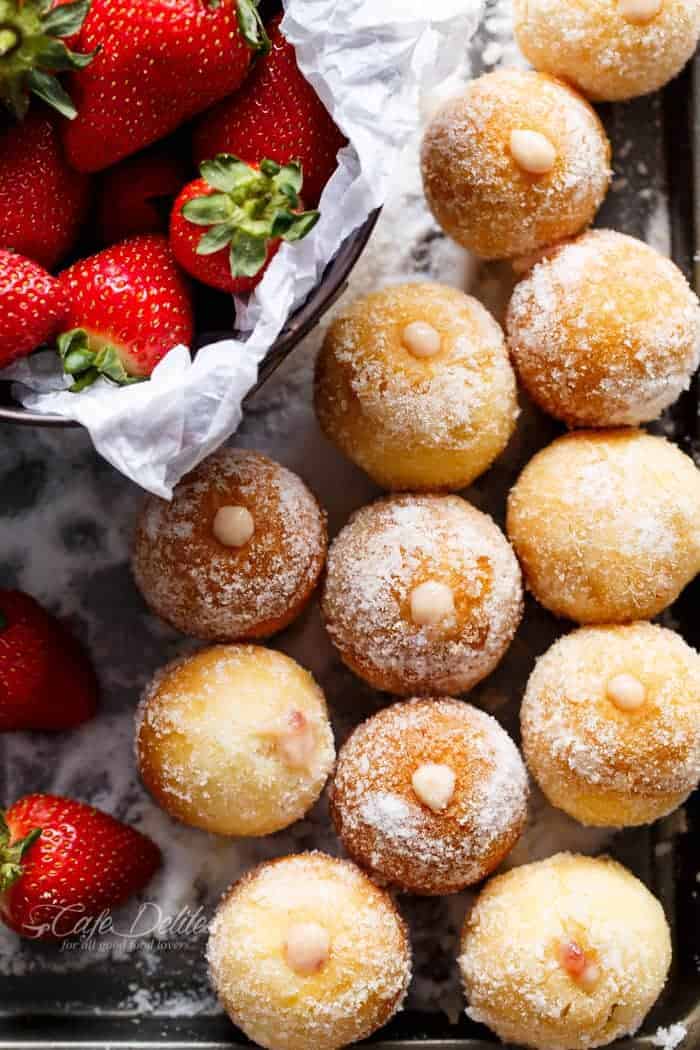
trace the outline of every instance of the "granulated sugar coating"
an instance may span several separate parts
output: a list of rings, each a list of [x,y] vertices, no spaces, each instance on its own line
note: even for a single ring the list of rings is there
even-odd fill
[[[507,323],[509,346],[521,383],[541,409],[571,425],[598,427],[633,424],[653,420],[688,387],[700,355],[700,305],[682,273],[673,263],[639,240],[606,229],[588,232],[536,265],[515,288],[508,310]]]
[[[145,694],[137,714],[136,737],[137,760],[143,781],[159,803],[173,816],[193,826],[224,835],[253,836],[272,834],[302,818],[317,800],[335,761],[335,750],[324,695],[310,674],[290,657],[261,646],[235,645],[209,648],[175,662],[158,672]]]
[[[459,962],[469,1003],[467,1012],[473,1019],[487,1024],[506,1042],[544,1050],[586,1050],[635,1033],[664,987],[671,959],[670,933],[660,904],[640,881],[615,861],[559,853],[545,861],[522,866],[492,880],[482,892],[465,925]]]
[[[357,727],[341,750],[331,792],[331,812],[337,831],[351,856],[381,880],[408,892],[431,894],[453,893],[481,880],[497,866],[513,846],[524,826],[527,810],[527,774],[517,748],[495,718],[462,701],[448,699],[420,699],[391,705]],[[430,795],[421,796],[415,772],[427,768],[448,777],[445,794],[430,805]]]
[[[411,975],[411,954],[407,931],[391,899],[352,864],[315,852],[280,859],[258,867],[242,879],[223,899],[212,923],[208,954],[214,985],[227,1012],[254,1042],[272,1050],[333,1050],[370,1035],[401,1007]],[[298,964],[310,957],[315,969],[298,972]]]
[[[153,611],[185,634],[215,641],[262,638],[279,631],[298,616],[310,598],[324,564],[326,549],[325,516],[312,494],[297,475],[263,455],[244,450],[224,449],[209,457],[178,484],[171,503],[152,496],[147,499],[138,524],[133,551],[133,571],[138,586]],[[243,511],[252,524],[243,543],[223,543],[218,516],[223,508]]]
[[[588,0],[581,2],[566,0],[514,0],[515,36],[522,51],[536,69],[562,77],[593,100],[623,100],[654,91],[664,85],[680,71],[694,52],[700,33],[700,7],[696,0],[659,0],[651,5],[628,0]]]
[[[329,635],[347,665],[376,688],[401,695],[465,692],[492,671],[510,645],[523,613],[520,569],[507,541],[492,519],[457,496],[406,495],[382,499],[356,512],[331,545],[322,608]],[[423,609],[422,597],[428,584],[440,601]]]
[[[582,623],[611,623],[651,618],[670,605],[700,569],[700,473],[691,459],[665,439],[634,430],[580,431],[561,437],[536,455],[524,468],[508,499],[507,531],[520,560],[528,587],[539,601],[552,612]]]
[[[463,488],[484,472],[504,449],[514,429],[518,413],[515,380],[499,325],[479,302],[454,288],[435,283],[420,282],[391,286],[355,301],[331,326],[316,365],[315,402],[318,418],[327,437],[383,487],[415,491]]]
[[[579,232],[591,222],[606,193],[610,179],[610,145],[598,117],[586,101],[557,80],[531,71],[503,70],[477,78],[462,93],[441,106],[427,127],[422,148],[422,169],[426,197],[434,215],[447,234],[482,258],[497,259],[526,255]],[[540,158],[541,150],[521,147],[522,132],[534,133],[551,157],[551,166],[544,170],[537,164],[529,165],[528,156]]]
[[[584,823],[605,826],[625,826],[652,822],[678,808],[700,781],[700,656],[675,632],[646,622],[631,625],[582,628],[561,638],[538,661],[528,683],[521,711],[524,751],[529,769],[551,802]]]

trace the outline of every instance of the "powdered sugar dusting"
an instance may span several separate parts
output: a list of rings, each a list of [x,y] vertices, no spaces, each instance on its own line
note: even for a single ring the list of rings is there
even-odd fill
[[[510,643],[520,620],[522,605],[520,571],[509,545],[493,521],[456,496],[401,496],[382,500],[356,512],[331,546],[323,604],[326,626],[343,659],[378,687],[401,694],[466,691],[494,667]],[[448,584],[454,593],[456,612],[452,622],[434,627],[418,627],[410,618],[410,594],[414,588],[429,578]]]
[[[556,802],[585,821],[612,824],[656,819],[675,807],[700,781],[700,657],[676,634],[659,626],[642,623],[617,627],[583,628],[562,638],[538,661],[528,683],[521,713],[525,749],[530,767],[546,791],[556,786]],[[621,673],[633,674],[645,690],[644,704],[632,715],[618,710],[606,694],[610,678]]]
[[[404,927],[390,900],[353,866],[318,853],[307,853],[266,865],[249,874],[222,903],[212,923],[209,957],[214,982],[225,1005],[253,1039],[267,1046],[273,1034],[275,1045],[297,1050],[313,1045],[339,1046],[360,1039],[384,1023],[401,1006],[410,979],[411,965],[410,948]],[[311,918],[329,933],[331,958],[311,982],[299,976],[284,962],[284,954],[275,948],[284,937],[290,916]]]
[[[488,74],[472,82],[463,94],[445,103],[433,118],[426,133],[422,153],[424,184],[428,202],[447,233],[485,259],[522,256],[577,232],[592,220],[609,187],[610,175],[610,146],[597,116],[586,102],[563,85],[530,71],[505,70]],[[557,159],[552,172],[538,181],[518,169],[507,147],[511,131],[518,129],[534,130],[544,134],[556,149]]]
[[[595,230],[564,247],[537,265],[515,288],[508,310],[509,344],[518,372],[529,393],[544,409],[574,425],[603,426],[633,424],[655,418],[687,388],[700,358],[700,305],[679,268],[641,242],[610,230]]]
[[[480,880],[501,861],[518,837],[526,818],[527,778],[518,750],[494,718],[458,700],[414,700],[388,707],[357,728],[341,751],[331,793],[331,812],[347,850],[383,880],[422,893],[450,893]],[[444,812],[435,813],[422,804],[412,786],[412,773],[424,762],[445,763],[455,774],[454,794]]]
[[[205,639],[220,640],[264,636],[284,625],[308,598],[321,571],[325,550],[325,518],[312,495],[298,476],[263,456],[240,450],[222,450],[209,458],[178,484],[172,503],[149,496],[142,513],[134,547],[133,571],[138,584],[153,610],[182,631]],[[218,507],[230,504],[246,506],[256,523],[252,539],[242,548],[226,548],[215,540],[211,526]]]

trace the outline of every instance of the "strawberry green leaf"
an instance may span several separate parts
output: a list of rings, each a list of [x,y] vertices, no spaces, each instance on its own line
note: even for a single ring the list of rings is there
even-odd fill
[[[274,177],[280,170],[280,165],[276,162],[270,159],[263,159],[260,163],[259,168],[262,173],[269,177]]]
[[[304,238],[311,231],[318,221],[320,214],[318,211],[306,211],[298,214],[285,232],[281,235],[284,240],[288,242],[293,242]]]
[[[23,873],[22,860],[29,849],[37,840],[42,832],[40,828],[34,828],[26,836],[12,843],[4,812],[0,817],[0,892],[7,890]]]
[[[90,349],[88,336],[86,331],[82,329],[74,329],[58,336],[57,341],[57,348],[66,372],[72,373],[71,369],[65,366],[69,357],[74,354],[79,354],[90,355],[90,364],[94,355]]]
[[[255,276],[265,266],[271,243],[282,239],[289,241],[299,240],[311,230],[319,218],[317,211],[302,212],[299,193],[302,188],[302,171],[300,163],[295,162],[282,166],[269,159],[262,159],[258,167],[247,164],[233,155],[221,154],[212,160],[204,162],[200,168],[201,175],[216,192],[191,199],[182,208],[183,217],[195,225],[210,227],[197,243],[197,255],[210,255],[229,247],[230,272],[234,278]]]
[[[26,82],[30,91],[68,119],[73,119],[77,116],[77,112],[68,94],[55,77],[50,74],[37,69],[31,69],[27,75]]]
[[[228,195],[223,193],[217,193],[191,199],[182,207],[182,213],[187,220],[196,225],[206,226],[221,222],[230,220],[232,215],[232,203]]]
[[[71,100],[54,74],[84,68],[95,55],[76,54],[68,48],[61,38],[78,31],[88,11],[90,0],[78,0],[51,10],[51,0],[0,0],[0,102],[18,119],[22,119],[28,108],[31,95],[35,95],[69,119],[73,119],[77,114]]]
[[[303,176],[301,164],[298,162],[292,162],[280,168],[276,176],[275,181],[278,187],[284,192],[290,192],[298,196],[301,190],[303,182]]]
[[[212,227],[208,232],[203,235],[198,244],[196,250],[196,254],[201,255],[208,255],[213,254],[227,247],[230,243],[235,229],[235,225],[228,223],[222,223]]]
[[[142,381],[144,377],[131,376],[126,370],[115,346],[107,345],[95,355],[94,364],[99,374],[104,376],[119,385],[128,385]]]
[[[57,349],[63,364],[64,372],[74,378],[74,383],[68,388],[72,392],[80,392],[92,384],[101,376],[119,385],[127,385],[142,381],[143,377],[131,376],[126,370],[116,347],[109,344],[103,345],[96,351],[91,348],[87,332],[82,329],[75,329],[59,336],[57,340]]]
[[[59,38],[74,35],[81,29],[90,8],[91,0],[74,0],[74,2],[60,5],[50,10],[50,0],[48,12],[42,20],[42,27],[46,35]]]
[[[71,393],[78,393],[92,385],[99,377],[99,371],[95,368],[91,368],[82,373],[79,378],[72,383],[68,389]]]
[[[251,236],[243,231],[237,231],[231,240],[230,253],[230,265],[232,277],[253,277],[260,271],[265,263],[267,255],[267,245],[265,239]]]
[[[37,53],[36,58],[42,65],[56,73],[85,68],[93,59],[97,52],[82,54],[74,53],[60,40],[47,39]]]
[[[245,41],[251,49],[261,54],[265,54],[270,51],[271,43],[267,34],[257,6],[257,0],[237,0],[236,6],[239,28]]]
[[[228,193],[250,184],[259,177],[258,172],[249,165],[230,154],[219,154],[215,159],[203,162],[200,168],[200,174],[210,187]]]

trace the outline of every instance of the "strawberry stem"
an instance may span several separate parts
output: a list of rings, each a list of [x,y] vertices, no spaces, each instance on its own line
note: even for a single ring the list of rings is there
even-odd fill
[[[144,377],[131,376],[124,367],[118,349],[111,344],[103,343],[95,350],[91,345],[88,333],[83,329],[77,328],[60,335],[57,340],[57,349],[62,361],[65,374],[74,378],[69,390],[76,393],[85,389],[96,381],[101,376],[121,386],[143,381]]]
[[[233,278],[256,276],[265,264],[270,243],[277,240],[294,241],[301,239],[309,233],[320,217],[319,211],[303,211],[299,194],[303,181],[301,163],[293,162],[282,166],[269,159],[261,160],[259,167],[252,166],[229,154],[219,154],[215,159],[204,162],[200,168],[201,177],[213,192],[190,200],[183,205],[182,214],[189,223],[208,228],[199,241],[196,251],[198,255],[209,255],[228,248],[231,274]]]
[[[31,95],[36,95],[70,120],[77,115],[72,102],[55,74],[84,68],[95,56],[75,53],[68,48],[62,38],[74,35],[79,31],[88,12],[90,0],[74,0],[51,10],[47,0],[0,0],[0,101],[16,119],[22,119],[27,112]]]
[[[258,10],[258,0],[236,0],[237,20],[242,36],[249,47],[260,54],[267,54],[271,48],[271,43]]]
[[[6,821],[4,812],[0,810],[0,892],[7,890],[23,873],[23,859],[26,853],[42,834],[42,829],[38,828],[31,829],[22,839],[11,842],[11,833]]]
[[[21,42],[21,38],[15,29],[11,26],[3,25],[0,29],[0,57],[5,57],[17,48]]]

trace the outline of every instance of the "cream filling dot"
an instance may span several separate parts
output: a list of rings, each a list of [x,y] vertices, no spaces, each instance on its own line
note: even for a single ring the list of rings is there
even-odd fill
[[[633,24],[640,25],[646,24],[657,16],[661,11],[663,4],[663,0],[618,0],[618,11],[622,18]]]
[[[315,751],[315,742],[312,724],[303,712],[295,709],[290,712],[277,736],[277,746],[284,761],[290,766],[296,768],[309,768]]]
[[[301,976],[310,976],[320,971],[329,959],[331,943],[328,931],[321,924],[314,922],[299,922],[291,925],[287,931],[284,946],[284,955],[287,963],[294,972]]]
[[[421,321],[416,321],[407,325],[402,331],[402,342],[404,346],[414,357],[425,358],[434,356],[440,351],[442,343],[440,334],[431,324]]]
[[[213,520],[212,529],[215,538],[225,546],[231,546],[240,547],[246,544],[253,536],[255,529],[255,523],[252,515],[248,509],[242,506],[232,506],[228,505],[219,508]]]
[[[642,706],[646,699],[646,691],[644,685],[634,676],[628,673],[622,673],[612,677],[608,682],[606,688],[606,693],[611,702],[619,709],[623,711],[631,711],[636,710]]]
[[[446,809],[453,797],[456,779],[454,771],[448,765],[432,763],[423,763],[415,770],[412,776],[412,787],[419,800],[435,812],[440,812]]]
[[[522,169],[532,174],[545,174],[551,171],[555,164],[557,153],[553,144],[544,134],[528,129],[516,129],[511,132],[510,139],[510,152],[517,165]]]
[[[441,582],[429,580],[414,588],[410,596],[410,610],[412,622],[419,626],[434,626],[449,618],[453,618],[455,614],[454,596],[450,587]]]

